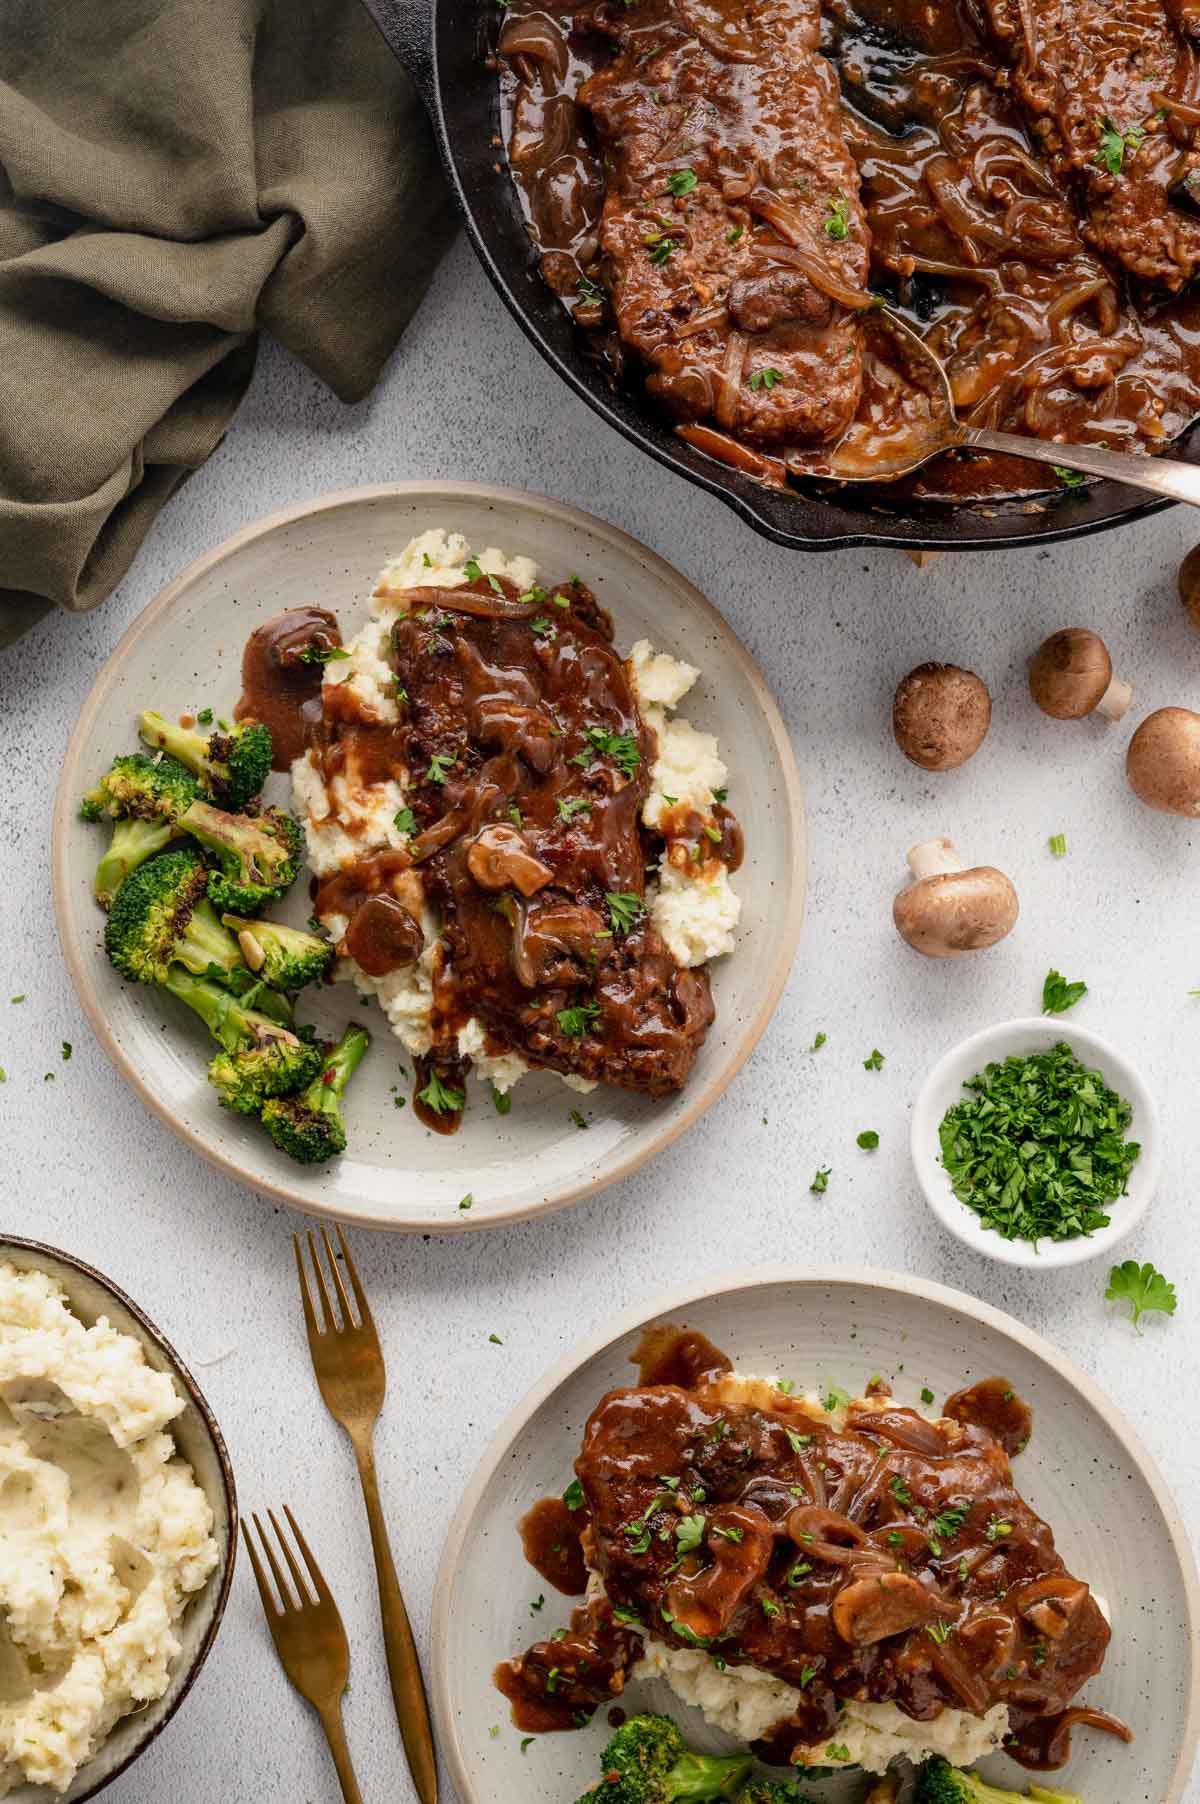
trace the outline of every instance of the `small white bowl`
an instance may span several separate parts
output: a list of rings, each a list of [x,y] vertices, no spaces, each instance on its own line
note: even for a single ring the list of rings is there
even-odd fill
[[[1156,1104],[1136,1067],[1108,1041],[1059,1017],[1034,1017],[1003,1022],[963,1040],[940,1059],[926,1079],[914,1106],[910,1146],[917,1176],[932,1211],[950,1232],[973,1250],[1002,1263],[1040,1269],[1067,1266],[1103,1257],[1141,1221],[1156,1188],[1161,1164],[1161,1132]],[[1069,1044],[1082,1064],[1098,1070],[1111,1088],[1132,1105],[1133,1116],[1126,1136],[1141,1144],[1141,1153],[1130,1174],[1128,1193],[1110,1206],[1111,1223],[1089,1235],[1061,1241],[1041,1240],[1036,1247],[1024,1240],[1008,1240],[984,1225],[974,1211],[957,1199],[941,1160],[939,1128],[948,1108],[965,1097],[962,1084],[990,1063],[1044,1051],[1061,1041]]]

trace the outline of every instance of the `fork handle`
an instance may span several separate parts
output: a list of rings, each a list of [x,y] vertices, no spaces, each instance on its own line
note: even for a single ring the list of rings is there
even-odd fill
[[[352,1436],[368,1518],[375,1564],[390,1685],[407,1760],[421,1804],[438,1804],[438,1779],[429,1709],[417,1648],[398,1581],[380,1501],[371,1434],[367,1433]]]
[[[345,1804],[363,1804],[362,1796],[354,1773],[343,1723],[340,1700],[335,1701],[319,1710],[320,1719],[331,1753],[340,1784]]]

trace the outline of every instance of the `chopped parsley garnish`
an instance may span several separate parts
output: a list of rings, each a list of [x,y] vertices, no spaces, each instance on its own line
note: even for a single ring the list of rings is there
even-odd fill
[[[836,1385],[829,1385],[823,1400],[823,1406],[827,1411],[831,1411],[849,1406],[851,1399],[848,1393]]]
[[[547,591],[539,585],[535,584],[531,588],[519,594],[518,601],[523,604],[539,604],[545,601],[547,597]]]
[[[764,390],[769,393],[783,378],[782,372],[770,366],[753,372],[749,379],[749,387],[754,391]]]
[[[818,1168],[810,1185],[810,1193],[821,1194],[827,1192],[828,1182],[832,1168]]]
[[[741,1543],[744,1538],[744,1530],[736,1527],[729,1528],[715,1525],[711,1533],[735,1543]]]
[[[61,1056],[64,1061],[70,1060],[73,1051],[72,1044],[65,1040],[61,1042]]]
[[[913,1501],[911,1490],[902,1476],[896,1474],[889,1481],[889,1489],[894,1499],[903,1506],[908,1507],[912,1505]]]
[[[985,1529],[985,1538],[991,1543],[1010,1537],[1013,1532],[1013,1525],[1009,1522],[992,1515]]]
[[[352,655],[346,648],[338,646],[321,646],[314,641],[306,645],[300,654],[300,661],[310,665],[325,664],[332,661],[347,660]],[[212,713],[208,710],[208,720],[211,721]]]
[[[1060,1014],[1066,1012],[1087,993],[1087,983],[1080,981],[1068,983],[1058,971],[1052,969],[1045,978],[1042,998],[1044,1014]]]
[[[561,1031],[569,1038],[582,1039],[593,1024],[599,1019],[601,1013],[600,1004],[593,1002],[570,1006],[559,1010],[556,1017]]]
[[[427,781],[439,785],[444,785],[447,779],[447,774],[457,763],[457,756],[448,754],[432,754],[426,775]]]
[[[523,1737],[520,1743],[520,1751],[523,1756],[536,1738],[532,1736]]]
[[[508,815],[513,824],[519,828],[523,827],[523,815],[521,809],[517,804],[513,803],[508,807]]]
[[[676,198],[681,198],[692,192],[698,184],[698,177],[691,167],[673,172],[668,179],[667,185],[669,193]]]
[[[864,1130],[857,1135],[856,1143],[862,1150],[874,1150],[879,1146],[880,1140],[878,1132],[874,1130]]]
[[[213,710],[210,706],[198,711],[197,718],[198,724],[203,725],[211,724],[213,720]]]
[[[785,1430],[786,1437],[794,1453],[800,1454],[807,1445],[811,1444],[812,1435],[802,1435],[789,1428]]]
[[[1066,855],[1067,847],[1065,835],[1060,833],[1050,837],[1048,841],[1048,847],[1053,857],[1062,857]]]
[[[493,1332],[489,1334],[488,1339],[491,1344],[502,1345],[503,1343],[500,1337]]]
[[[537,637],[552,640],[557,635],[557,627],[548,618],[539,615],[530,621],[530,631]]]
[[[680,1555],[693,1551],[702,1544],[707,1519],[703,1513],[695,1513],[680,1519],[675,1529],[676,1551]]]
[[[643,1620],[635,1609],[622,1605],[615,1605],[613,1609],[613,1618],[618,1622],[632,1625],[643,1626]]]
[[[804,1577],[813,1571],[811,1562],[805,1561],[798,1561],[788,1572],[786,1582],[789,1587],[794,1587],[801,1583]]]
[[[651,1531],[647,1523],[640,1519],[638,1521],[624,1525],[624,1532],[629,1539],[629,1547],[627,1551],[633,1554],[640,1554],[648,1551],[651,1543]]]
[[[492,573],[487,573],[487,579],[488,583],[493,592],[499,594],[504,594],[503,586],[499,579]]]
[[[920,1399],[923,1404],[928,1405],[933,1403],[935,1399],[935,1394],[931,1388],[924,1386],[920,1392]]]
[[[1123,1138],[1132,1118],[1132,1106],[1108,1087],[1100,1073],[1084,1067],[1064,1041],[1047,1051],[991,1064],[965,1084],[967,1098],[949,1108],[939,1128],[942,1160],[956,1197],[1005,1239],[1066,1240],[1108,1224],[1107,1206],[1124,1194],[1130,1172],[1141,1151],[1138,1143]]]
[[[1108,171],[1109,175],[1116,176],[1121,173],[1126,152],[1136,152],[1147,135],[1143,126],[1136,124],[1121,130],[1109,115],[1105,115],[1095,120],[1100,134],[1099,146],[1093,159]]]
[[[631,776],[641,763],[641,754],[636,738],[631,735],[613,734],[600,727],[590,727],[585,730],[585,736],[593,752],[611,757],[626,778]],[[585,751],[572,758],[573,763],[585,765],[591,761],[592,752]]]
[[[844,1744],[832,1742],[826,1746],[825,1755],[826,1759],[847,1762],[851,1759],[849,1748]]]
[[[601,288],[586,276],[581,276],[577,284],[577,293],[580,299],[587,303],[592,304],[600,302],[603,298],[603,292]]]
[[[867,1059],[863,1061],[864,1069],[877,1071],[881,1070],[885,1061],[885,1057],[878,1048],[874,1048]]]
[[[809,1048],[809,1052],[814,1052],[821,1049],[827,1042],[828,1035],[823,1031],[819,1031],[816,1035],[813,1042]]]
[[[538,1612],[544,1607],[545,1601],[545,1595],[541,1593],[538,1597],[530,1602],[530,1610],[532,1614]]]
[[[511,1096],[506,1092],[501,1092],[493,1082],[491,1088],[491,1096],[494,1108],[497,1114],[504,1116],[510,1113],[512,1105]]]
[[[1064,466],[1052,465],[1053,472],[1067,489],[1077,489],[1084,486],[1085,478],[1082,473]]]
[[[1177,1303],[1175,1288],[1150,1262],[1139,1266],[1135,1259],[1111,1267],[1105,1300],[1126,1300],[1131,1304],[1133,1324],[1137,1327],[1141,1316],[1148,1312],[1159,1312],[1169,1315],[1175,1314]]]
[[[643,240],[650,251],[650,262],[655,266],[661,268],[667,265],[678,246],[678,241],[666,233],[658,233]]]
[[[934,1517],[929,1525],[929,1545],[936,1557],[943,1551],[943,1543],[951,1541],[956,1538],[969,1513],[969,1506],[951,1506]]]
[[[570,822],[577,814],[590,814],[591,808],[591,800],[586,797],[575,797],[571,798],[559,798],[557,805],[557,811],[560,819],[565,822]]]
[[[572,1108],[569,1112],[569,1118],[575,1127],[580,1130],[588,1130],[589,1123],[578,1108]]]
[[[473,1207],[474,1199],[472,1193],[468,1193],[459,1201],[458,1208],[462,1212],[467,1212]]]
[[[785,1396],[789,1396],[794,1392],[795,1384],[793,1380],[788,1379],[786,1380],[779,1380],[776,1385],[776,1389]]]
[[[771,1598],[763,1597],[760,1600],[761,1607],[764,1615],[770,1618],[779,1614],[780,1610],[780,1605]]]
[[[935,1643],[940,1645],[945,1643],[954,1632],[953,1625],[943,1622],[939,1622],[925,1625],[925,1631]]]
[[[477,559],[473,556],[464,564],[464,573],[469,581],[474,582],[480,580],[483,573]]]
[[[445,1084],[436,1072],[432,1072],[426,1086],[417,1092],[417,1100],[437,1114],[460,1112],[465,1106],[465,1092]]]
[[[396,813],[393,820],[393,825],[397,831],[410,837],[416,832],[416,824],[414,815],[411,807],[405,806]]]
[[[613,931],[622,934],[627,934],[646,911],[642,897],[633,892],[608,892],[605,896],[605,904]]]
[[[745,225],[738,225],[731,229],[726,235],[726,242],[730,244],[737,244],[743,236],[745,232]]]
[[[576,1477],[568,1486],[562,1495],[562,1500],[569,1511],[573,1512],[581,1508],[584,1502],[584,1493],[580,1482]]]
[[[849,224],[846,197],[839,195],[827,198],[827,216],[823,224],[824,231],[832,239],[838,241],[844,240],[848,236]]]

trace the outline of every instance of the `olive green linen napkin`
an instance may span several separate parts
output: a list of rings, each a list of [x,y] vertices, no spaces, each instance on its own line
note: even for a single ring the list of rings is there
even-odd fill
[[[423,109],[359,0],[0,0],[0,646],[11,642],[52,605],[85,611],[119,582],[165,500],[218,446],[251,378],[257,328],[269,330],[347,402],[365,396],[417,305],[453,225]]]

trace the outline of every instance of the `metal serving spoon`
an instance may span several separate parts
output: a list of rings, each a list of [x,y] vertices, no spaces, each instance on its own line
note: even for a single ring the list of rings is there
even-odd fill
[[[1180,460],[1044,440],[964,424],[958,418],[947,372],[938,358],[903,320],[885,306],[871,314],[871,324],[889,335],[902,354],[905,375],[915,389],[915,404],[894,420],[884,395],[878,417],[872,420],[869,408],[823,460],[822,474],[857,483],[890,481],[911,473],[948,449],[967,448],[1000,453],[1108,479],[1200,507],[1200,467]]]

